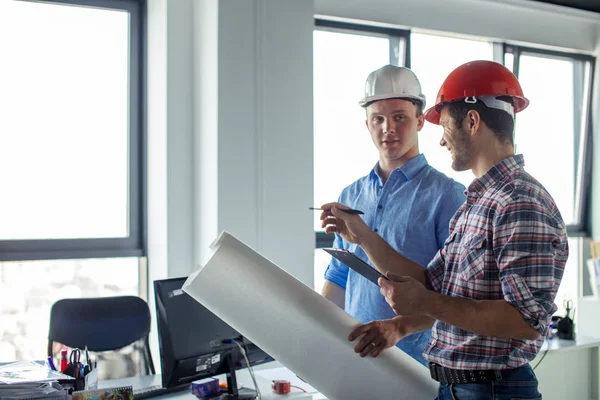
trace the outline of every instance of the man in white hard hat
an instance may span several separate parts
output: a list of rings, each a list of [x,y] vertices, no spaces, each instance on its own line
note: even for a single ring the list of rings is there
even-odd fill
[[[420,84],[414,73],[408,68],[387,65],[373,72],[368,76],[365,86],[365,97],[359,103],[366,111],[366,126],[379,153],[379,160],[369,174],[359,179],[342,191],[339,202],[364,212],[363,219],[367,225],[397,251],[416,263],[425,267],[443,245],[448,235],[449,221],[465,199],[463,186],[428,165],[424,155],[419,153],[418,134],[424,124],[425,97],[422,93]],[[413,317],[396,316],[379,291],[378,287],[337,260],[332,259],[325,273],[325,283],[321,294],[345,310],[363,324],[370,324],[385,336],[385,340],[360,346],[355,349],[364,357],[370,354],[375,357],[386,348],[394,344],[418,361],[427,365],[421,354],[430,338],[431,322],[425,321],[425,331],[402,338],[402,326],[409,322],[414,327]],[[336,235],[333,247],[351,250],[364,260],[369,261],[365,253],[359,246]]]

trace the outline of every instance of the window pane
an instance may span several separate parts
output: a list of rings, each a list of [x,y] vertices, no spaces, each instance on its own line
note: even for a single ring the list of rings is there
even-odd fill
[[[511,53],[505,53],[504,56],[504,67],[505,65],[508,69],[513,70],[514,60],[514,55]]]
[[[316,30],[314,34],[314,203],[317,207],[326,202],[337,201],[342,189],[357,179],[368,174],[378,160],[378,153],[365,125],[365,110],[357,104],[364,96],[364,84],[369,73],[389,63],[389,39],[382,38]],[[315,212],[315,230],[321,230],[318,212]]]
[[[580,262],[580,238],[568,238],[569,248],[569,257],[566,264],[561,284],[555,299],[555,303],[558,309],[554,315],[565,316],[566,310],[564,306],[564,301],[569,299],[573,301],[575,310],[577,307],[577,302],[579,295],[578,286]],[[571,311],[571,317],[573,317],[573,311]]]
[[[0,171],[0,184],[4,193],[0,200],[0,240],[128,237],[128,64],[129,16],[127,12],[32,2],[0,1],[0,88]]]
[[[427,108],[435,104],[438,91],[448,74],[457,67],[467,62],[475,60],[488,60],[493,61],[493,45],[488,42],[453,38],[425,34],[411,33],[411,68],[416,74],[420,81],[423,91],[426,96]],[[451,167],[451,157],[447,149],[439,145],[442,135],[442,128],[426,122],[419,136],[419,144],[420,150],[426,157],[430,165],[468,187],[474,178],[472,171],[455,172]]]
[[[530,101],[529,107],[516,116],[515,142],[517,152],[525,155],[525,169],[543,184],[555,200],[566,224],[574,223],[575,168],[574,129],[574,116],[573,65],[572,61],[527,55],[521,55],[519,61],[519,79],[525,95]]]
[[[45,359],[47,351],[50,310],[53,303],[63,298],[97,297],[126,295],[139,295],[138,284],[138,258],[119,258],[115,259],[56,260],[0,263],[0,339],[0,361],[7,361],[32,359],[36,360]]]

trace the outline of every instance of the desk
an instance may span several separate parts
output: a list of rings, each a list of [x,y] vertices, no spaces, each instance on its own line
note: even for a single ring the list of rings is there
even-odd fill
[[[600,360],[600,339],[578,336],[576,341],[569,341],[556,338],[545,342],[540,352],[531,365],[535,366],[541,361],[535,371],[539,381],[539,387],[545,400],[562,400],[566,399],[581,400],[599,400],[600,386],[599,372]],[[264,400],[282,399],[313,400],[323,400],[327,398],[315,391],[311,391],[307,394],[294,390],[289,394],[284,396],[273,393],[270,386],[272,379],[286,379],[299,386],[309,388],[306,384],[297,378],[286,368],[275,362],[255,367],[256,378]],[[146,387],[160,384],[160,375],[105,381],[99,383],[99,387],[112,387],[126,385],[131,385],[135,387]],[[238,385],[253,388],[253,384],[247,370],[237,370]],[[192,393],[178,392],[155,398],[162,400],[173,399],[197,399]]]
[[[545,342],[535,360],[531,362],[532,367],[542,360],[535,370],[544,400],[562,400],[566,399],[581,400],[598,400],[600,391],[599,373],[600,357],[599,353],[600,339],[591,338],[579,335],[575,341],[564,340],[556,338]]]
[[[306,400],[327,400],[324,396],[298,378],[290,371],[277,362],[270,362],[254,368],[257,382],[262,395],[262,400],[281,400],[285,399]],[[150,376],[145,376],[129,378],[108,380],[99,382],[99,388],[106,388],[124,386],[133,386],[134,388],[147,387],[161,384],[161,379],[160,375],[154,375]],[[294,388],[290,394],[286,395],[278,395],[274,393],[271,388],[271,379],[284,379],[289,380],[292,384],[307,389],[309,393],[304,393]],[[181,391],[154,397],[158,400],[193,400],[198,398],[188,391]],[[237,370],[236,375],[239,387],[255,388],[247,369]],[[223,381],[225,381],[225,375],[218,376]]]

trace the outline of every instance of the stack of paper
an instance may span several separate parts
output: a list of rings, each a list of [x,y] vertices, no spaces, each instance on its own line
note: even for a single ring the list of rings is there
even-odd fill
[[[9,399],[21,399],[67,400],[67,392],[57,381],[72,380],[73,378],[69,376],[53,370],[38,363],[30,361],[22,361],[0,366],[0,400]]]
[[[50,382],[46,383],[34,383],[12,384],[0,384],[0,399],[5,400],[41,399],[48,400],[67,400],[67,396],[68,392],[62,388],[63,387],[56,382]]]

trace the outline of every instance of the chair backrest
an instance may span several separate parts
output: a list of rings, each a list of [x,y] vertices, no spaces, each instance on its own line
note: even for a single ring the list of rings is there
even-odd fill
[[[145,301],[136,296],[119,296],[117,297],[63,299],[56,302],[51,308],[48,342],[48,355],[59,359],[61,348],[76,348],[83,349],[87,346],[92,358],[98,361],[99,377],[104,379],[119,378],[141,375],[150,375],[155,373],[149,347],[148,337],[151,323],[149,307]]]

